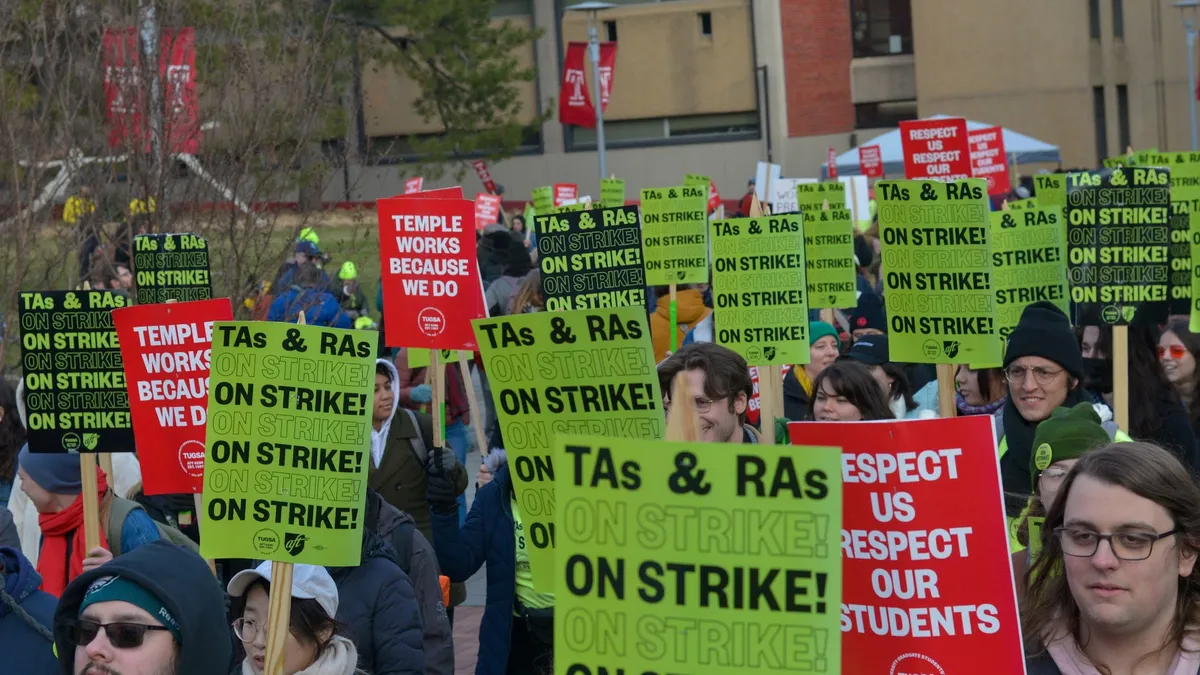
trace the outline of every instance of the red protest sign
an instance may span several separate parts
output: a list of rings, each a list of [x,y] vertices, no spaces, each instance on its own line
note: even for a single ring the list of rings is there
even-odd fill
[[[496,193],[496,184],[491,176],[485,160],[480,159],[472,162],[478,177],[486,191],[492,194]]]
[[[986,673],[1024,673],[1020,630],[991,416],[972,416],[947,419],[848,423],[789,423],[789,437],[793,444],[842,446],[843,526],[842,668],[845,673],[979,673],[980,655],[987,655]]]
[[[761,404],[759,378],[759,370],[757,366],[749,366],[749,371],[752,383],[752,394],[747,403],[746,418],[747,422],[753,425],[757,425],[759,421]]]
[[[140,64],[142,55],[136,28],[106,28],[102,40],[102,54],[105,76],[104,84],[105,102],[109,126],[108,144],[112,149],[141,146],[141,152],[150,152],[151,134],[148,118],[144,113],[149,103],[145,93],[151,89],[142,82],[145,75]],[[163,133],[170,152],[194,154],[198,151],[201,135],[197,84],[195,78],[195,29],[167,29],[160,32],[158,56],[163,108]]]
[[[707,208],[710,213],[716,210],[721,204],[721,199],[715,183],[710,178],[710,187],[708,204]]]
[[[837,154],[834,148],[830,147],[828,150],[827,160],[828,172],[830,180],[838,178],[837,163]]]
[[[861,146],[858,148],[860,167],[860,172],[868,178],[883,178],[884,172],[880,146],[876,145],[870,145],[868,146]]]
[[[566,184],[554,183],[553,201],[555,208],[568,203],[573,203],[577,199],[578,189],[576,184]]]
[[[475,200],[475,225],[477,229],[481,230],[487,226],[498,222],[498,218],[501,206],[501,200],[500,196],[483,193],[477,193]]]
[[[988,195],[1007,194],[1011,189],[1011,185],[1005,151],[1002,127],[996,126],[968,132],[970,158],[973,176],[987,179]]]
[[[477,350],[477,343],[469,321],[486,315],[476,256],[476,237],[474,229],[475,207],[473,202],[460,199],[430,199],[422,192],[419,197],[393,197],[377,201],[386,341],[387,346],[445,349]]]
[[[971,177],[971,173],[966,122],[963,118],[947,118],[899,122],[904,159],[906,179],[918,179],[956,180]]]
[[[404,185],[404,194],[407,195],[421,192],[423,184],[423,177],[418,176],[412,178],[406,179]]]
[[[213,322],[233,320],[232,307],[228,298],[188,302],[138,305],[111,311],[120,344],[132,421],[145,494],[197,493],[202,492],[211,341]]]

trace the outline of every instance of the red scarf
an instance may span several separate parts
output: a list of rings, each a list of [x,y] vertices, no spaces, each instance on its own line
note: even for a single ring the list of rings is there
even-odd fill
[[[42,577],[41,589],[57,598],[61,595],[69,581],[83,573],[82,562],[87,555],[85,539],[82,494],[65,510],[55,513],[39,513],[39,523],[43,537],[37,570]],[[98,501],[108,490],[104,472],[97,467]],[[103,547],[105,539],[104,529],[102,524],[98,535]]]

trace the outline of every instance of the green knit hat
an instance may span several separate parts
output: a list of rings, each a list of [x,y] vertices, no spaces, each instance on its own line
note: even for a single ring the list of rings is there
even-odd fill
[[[837,330],[829,323],[822,321],[810,321],[810,345],[815,344],[817,341],[825,336],[833,336],[838,347],[840,350],[840,339]]]
[[[1101,424],[1101,419],[1090,403],[1081,403],[1071,408],[1061,407],[1054,410],[1051,416],[1037,426],[1032,444],[1033,450],[1030,461],[1030,470],[1032,485],[1035,492],[1040,474],[1055,462],[1076,458],[1088,451],[1107,444],[1111,441],[1108,433]]]

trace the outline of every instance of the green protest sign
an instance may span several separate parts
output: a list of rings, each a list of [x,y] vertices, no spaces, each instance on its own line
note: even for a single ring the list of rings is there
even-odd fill
[[[1136,163],[1134,156],[1131,154],[1124,154],[1107,158],[1101,161],[1104,168],[1113,168],[1125,166],[1134,166]]]
[[[206,239],[194,234],[151,234],[135,236],[134,243],[133,270],[135,275],[138,304],[162,303],[168,300],[187,301],[212,299],[208,243]]]
[[[784,216],[769,216],[712,222],[713,268],[712,288],[715,316],[716,342],[740,354],[752,366],[809,363],[808,309],[805,275],[803,216],[792,214]]]
[[[985,180],[966,179],[948,182],[932,181],[880,181],[876,186],[882,247],[881,251],[890,342],[890,359],[900,362],[935,363],[992,363],[1001,361],[1001,343],[997,336],[996,307],[992,276],[989,211]]]
[[[21,360],[24,382],[23,402],[27,417],[27,440],[32,453],[88,452],[133,452],[135,444],[123,361],[110,310],[128,306],[131,301],[122,292],[99,291],[49,291],[20,293],[18,318],[20,326]]]
[[[556,517],[558,593],[555,597],[554,655],[557,664],[588,663],[590,673],[690,673],[694,675],[765,674],[837,675],[842,672],[842,537],[842,456],[839,448],[638,441],[589,437],[560,437],[556,446],[558,512]]]
[[[1038,200],[1038,205],[1044,207],[1057,206],[1064,209],[1067,203],[1066,196],[1066,173],[1055,173],[1053,174],[1038,174],[1033,177],[1036,194],[1034,198]]]
[[[998,335],[1005,342],[1027,305],[1040,301],[1049,301],[1059,307],[1065,314],[1069,314],[1069,297],[1067,287],[1066,246],[1066,230],[1062,210],[1054,206],[1020,211],[991,212],[990,216],[993,275],[992,279],[996,298]]]
[[[653,286],[664,286],[672,284],[705,283],[709,280],[708,251],[707,189],[694,186],[667,187],[641,190],[642,237],[647,283]]]
[[[1170,215],[1171,243],[1169,249],[1170,273],[1169,314],[1188,314],[1191,310],[1193,271],[1190,233],[1193,221],[1200,225],[1200,152],[1159,153],[1148,151],[1138,153],[1141,160],[1140,165],[1169,168],[1171,175],[1171,211]]]
[[[664,416],[645,307],[625,307],[613,310],[524,314],[473,321],[489,379],[523,524],[531,545],[528,551],[535,586],[539,592],[555,592],[555,478],[553,454],[556,435],[581,434],[649,440],[662,439]]]
[[[554,190],[553,186],[541,186],[533,189],[531,193],[533,205],[535,210],[540,213],[548,213],[552,211],[554,207]]]
[[[611,178],[605,178],[600,180],[601,186],[601,198],[602,206],[607,207],[619,207],[625,205],[625,182],[623,179]]]
[[[704,189],[706,197],[705,209],[708,206],[707,199],[711,192],[712,181],[710,176],[697,174],[685,174],[684,186],[689,186],[700,187]]]
[[[217,322],[214,327],[211,356],[203,501],[205,535],[200,550],[205,558],[243,558],[334,566],[359,565],[369,464],[377,333],[270,322]]]
[[[537,217],[540,281],[547,311],[563,311],[631,306],[645,307],[646,283],[636,205],[619,207],[560,213]]]
[[[1161,168],[1141,167],[1119,167],[1067,174],[1068,276],[1075,313],[1073,323],[1078,326],[1129,323],[1143,303],[1166,303],[1169,295],[1170,192],[1170,170]]]
[[[857,286],[853,235],[854,231],[851,211],[839,205],[835,208],[826,209],[814,207],[804,211],[805,254],[809,309],[814,309],[855,307],[857,303]]]
[[[798,209],[808,215],[809,211],[815,209],[822,209],[827,201],[831,208],[844,208],[846,203],[846,185],[839,180],[805,183],[796,184],[797,203]]]
[[[1040,205],[1036,197],[1031,197],[1031,198],[1016,200],[1008,202],[1008,210],[1018,211],[1039,208]]]

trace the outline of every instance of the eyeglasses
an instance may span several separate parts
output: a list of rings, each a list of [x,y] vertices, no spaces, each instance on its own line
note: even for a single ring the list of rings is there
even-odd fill
[[[1158,355],[1159,359],[1162,359],[1169,353],[1172,359],[1177,360],[1181,360],[1187,353],[1186,347],[1182,345],[1172,345],[1168,346],[1158,346]]]
[[[251,643],[256,639],[259,627],[256,621],[239,618],[233,622],[232,626],[236,636],[245,643]]]
[[[698,413],[707,413],[711,408],[712,404],[720,400],[724,400],[725,396],[719,399],[711,399],[703,397],[694,397],[694,404]],[[671,404],[669,400],[664,403],[664,411],[669,412]]]
[[[1155,542],[1177,533],[1175,529],[1159,534],[1140,532],[1129,532],[1109,534],[1100,534],[1089,530],[1069,527],[1058,527],[1053,531],[1059,536],[1064,555],[1088,558],[1096,554],[1100,541],[1107,540],[1114,555],[1119,559],[1125,561],[1138,561],[1147,559],[1152,553]]]
[[[1036,382],[1040,385],[1049,385],[1064,369],[1049,369],[1038,366],[1027,368],[1013,365],[1004,371],[1006,379],[1010,384],[1019,385],[1026,381],[1027,374],[1031,374]]]
[[[132,649],[142,646],[147,631],[167,631],[166,626],[141,624],[128,622],[117,622],[105,624],[82,619],[69,621],[66,625],[69,640],[76,646],[86,646],[92,643],[103,628],[109,642],[117,649]]]

